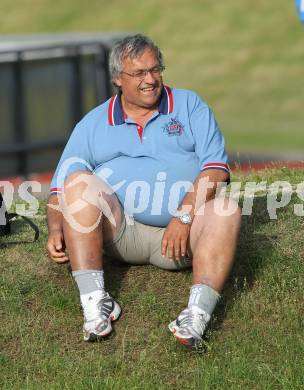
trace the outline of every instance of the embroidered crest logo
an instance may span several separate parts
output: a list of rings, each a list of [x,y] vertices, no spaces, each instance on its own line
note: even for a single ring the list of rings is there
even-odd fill
[[[163,126],[163,132],[166,132],[168,136],[180,136],[182,133],[184,129],[184,127],[180,121],[178,120],[177,115],[175,118],[171,118],[170,122]]]

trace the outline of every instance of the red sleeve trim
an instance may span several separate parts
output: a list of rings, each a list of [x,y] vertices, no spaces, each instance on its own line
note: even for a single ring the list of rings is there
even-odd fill
[[[51,194],[60,193],[62,193],[63,192],[61,188],[54,188],[56,187],[52,188],[51,187],[50,192]]]
[[[223,163],[208,163],[203,166],[202,171],[208,169],[220,169],[225,171],[229,173],[230,173],[230,170],[228,165]]]

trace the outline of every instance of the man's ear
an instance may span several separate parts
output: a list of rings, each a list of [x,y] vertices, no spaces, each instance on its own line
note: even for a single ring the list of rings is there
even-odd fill
[[[118,87],[121,87],[122,84],[120,78],[117,78],[113,80],[113,84]]]

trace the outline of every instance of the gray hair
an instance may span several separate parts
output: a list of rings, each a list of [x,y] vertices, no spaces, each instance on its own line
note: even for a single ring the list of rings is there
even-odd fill
[[[137,35],[128,36],[122,39],[115,44],[111,51],[109,59],[109,68],[112,82],[119,77],[123,69],[122,61],[127,57],[131,59],[140,57],[147,48],[152,50],[155,54],[159,62],[160,66],[164,66],[163,60],[163,56],[158,46],[149,38],[141,34],[135,34]]]

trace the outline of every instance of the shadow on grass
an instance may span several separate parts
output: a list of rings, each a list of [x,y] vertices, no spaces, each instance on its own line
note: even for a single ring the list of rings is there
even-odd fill
[[[253,206],[252,215],[242,217],[242,222],[236,256],[235,263],[230,276],[223,291],[222,297],[216,309],[214,319],[211,324],[213,330],[221,329],[222,324],[226,317],[226,313],[238,302],[236,298],[244,292],[251,289],[256,279],[258,279],[260,272],[264,266],[267,257],[271,256],[274,249],[273,245],[276,235],[269,235],[259,232],[262,226],[271,223],[269,215],[267,211],[267,198],[266,197],[255,198]]]
[[[11,246],[23,244],[30,244],[34,242],[35,233],[26,221],[22,219],[18,219],[14,218],[14,219],[10,221],[9,230],[6,235],[0,236],[0,249],[6,248]]]
[[[104,263],[105,278],[105,282],[106,286],[109,286],[109,292],[113,295],[114,299],[118,297],[124,279],[126,274],[131,266],[131,265],[113,258],[106,257]]]

